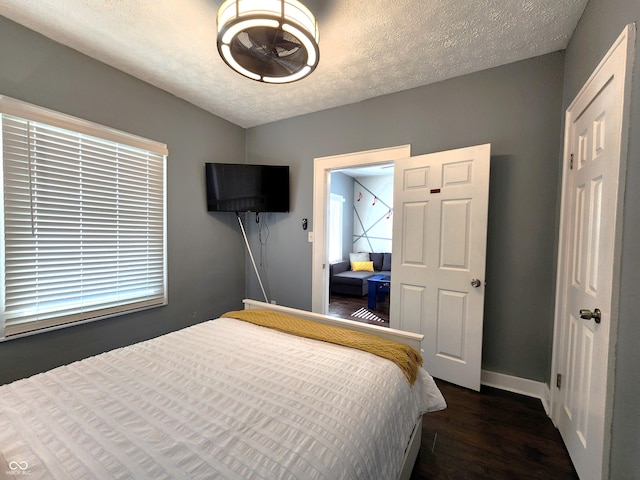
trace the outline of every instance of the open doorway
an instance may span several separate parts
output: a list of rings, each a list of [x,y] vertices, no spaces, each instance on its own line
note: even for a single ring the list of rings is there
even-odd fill
[[[314,205],[312,283],[312,311],[327,314],[329,310],[330,274],[329,246],[332,229],[330,223],[330,210],[333,172],[348,176],[357,171],[362,173],[369,169],[387,170],[392,175],[394,161],[410,157],[411,153],[410,145],[401,146],[314,159]],[[363,244],[367,247],[379,227],[369,228],[365,225],[359,230],[347,227],[347,231],[351,230],[350,244],[343,240],[342,257],[349,259],[349,253],[357,252]],[[356,193],[354,186],[352,190],[347,189],[351,196],[342,194],[344,199],[350,198],[357,202],[357,193],[362,191],[361,203],[366,195],[363,187]],[[391,225],[392,211],[393,185],[390,189],[391,194],[390,201],[384,200],[389,207],[385,212],[384,217],[388,216]],[[368,193],[367,201],[373,204],[375,193]],[[343,213],[353,212],[353,206],[349,211],[347,206],[343,204]],[[391,235],[388,234],[388,252],[391,252]],[[376,200],[376,205],[379,209],[383,204]],[[333,179],[334,183],[340,176],[336,175]],[[358,221],[357,217],[353,221],[356,225]],[[366,186],[368,181],[360,182]],[[371,215],[377,214],[378,208]],[[356,241],[354,244],[354,232]],[[365,302],[368,296],[364,296]]]
[[[330,192],[330,172],[356,164],[353,159],[359,159],[358,165],[394,163],[393,260],[393,277],[390,282],[390,327],[424,335],[421,352],[430,370],[437,373],[436,377],[475,390],[480,388],[485,270],[490,159],[490,143],[411,157],[408,147],[353,154],[316,160],[314,166],[314,217],[312,279],[312,304],[314,312],[326,314],[329,297],[329,267],[326,251],[328,236],[328,199]]]
[[[368,165],[334,170],[330,172],[330,192],[329,196],[327,257],[329,264],[329,301],[327,313],[333,316],[389,327],[389,288],[393,225],[393,162],[384,164]],[[370,294],[370,286],[374,293]]]

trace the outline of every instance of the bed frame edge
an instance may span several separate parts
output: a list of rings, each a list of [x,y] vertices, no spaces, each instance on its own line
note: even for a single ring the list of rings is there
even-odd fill
[[[420,416],[415,426],[406,450],[401,471],[398,477],[398,480],[409,480],[411,476],[421,445],[422,427],[423,416]]]
[[[411,332],[374,325],[364,323],[325,315],[275,304],[267,303],[250,299],[243,299],[244,309],[266,309],[297,316],[322,323],[371,334],[408,345],[416,350],[420,353],[423,335]]]

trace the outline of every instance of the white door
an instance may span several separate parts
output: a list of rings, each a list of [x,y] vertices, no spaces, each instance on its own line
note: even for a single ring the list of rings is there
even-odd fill
[[[490,144],[441,152],[395,161],[394,182],[394,210],[390,323],[391,327],[423,334],[422,352],[425,368],[435,377],[478,391],[480,386],[483,321],[486,242],[490,154]]]
[[[611,392],[608,375],[612,366],[610,359],[611,330],[615,315],[613,294],[617,216],[620,207],[619,184],[627,44],[619,40],[567,110],[565,129],[565,160],[563,178],[562,210],[554,357],[555,369],[560,376],[554,384],[553,415],[581,480],[606,478],[608,470],[606,437],[607,425],[607,402]]]

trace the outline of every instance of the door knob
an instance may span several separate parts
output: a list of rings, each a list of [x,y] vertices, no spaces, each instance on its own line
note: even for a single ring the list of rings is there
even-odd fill
[[[587,320],[594,319],[598,325],[601,321],[601,312],[597,307],[593,312],[587,309],[581,309],[580,312],[580,318]]]
[[[471,285],[473,288],[477,288],[480,287],[481,283],[482,282],[478,279],[472,279],[471,281]]]

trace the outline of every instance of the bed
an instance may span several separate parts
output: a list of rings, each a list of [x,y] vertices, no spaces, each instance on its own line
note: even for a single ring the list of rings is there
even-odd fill
[[[298,335],[224,316],[149,340],[92,357],[0,387],[0,474],[13,478],[26,475],[31,479],[321,479],[354,479],[381,480],[409,478],[420,444],[422,418],[425,413],[445,408],[446,403],[429,374],[419,367],[412,384],[397,363],[365,351]],[[290,315],[327,325],[370,334],[419,349],[420,335],[344,320],[245,299],[244,309]]]

